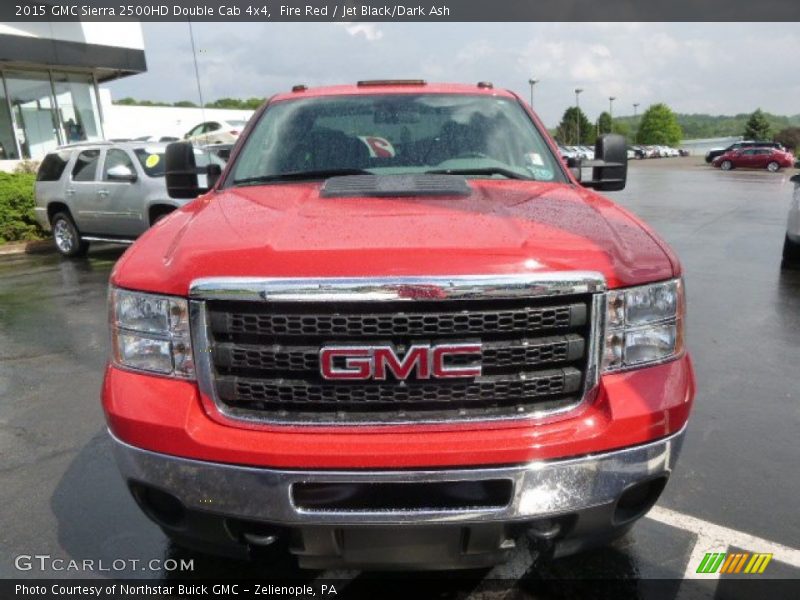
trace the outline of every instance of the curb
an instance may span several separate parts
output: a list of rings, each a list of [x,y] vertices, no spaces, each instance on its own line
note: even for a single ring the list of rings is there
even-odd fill
[[[52,239],[17,242],[11,242],[0,245],[0,256],[27,254],[40,254],[54,252],[55,248]]]

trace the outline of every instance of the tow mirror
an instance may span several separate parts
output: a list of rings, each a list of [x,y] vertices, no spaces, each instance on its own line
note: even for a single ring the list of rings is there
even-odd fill
[[[605,134],[598,138],[595,145],[595,160],[583,162],[583,166],[592,168],[592,180],[580,181],[583,186],[593,188],[599,191],[618,191],[625,188],[627,176],[627,147],[625,138],[618,134]]]
[[[794,174],[789,180],[795,184],[795,186],[800,186],[800,174]]]
[[[180,199],[194,198],[207,191],[208,188],[200,188],[198,181],[198,172],[206,173],[206,169],[198,169],[195,159],[194,146],[188,142],[175,142],[167,145],[165,155],[165,175],[167,190],[170,197]]]

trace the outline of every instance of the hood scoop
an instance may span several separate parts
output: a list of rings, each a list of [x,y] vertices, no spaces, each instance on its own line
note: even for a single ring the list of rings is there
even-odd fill
[[[471,194],[471,189],[468,185],[465,178],[461,176],[441,174],[404,174],[402,175],[352,175],[331,177],[324,182],[321,191],[321,196],[326,198],[370,196],[386,197],[407,196],[467,196]]]

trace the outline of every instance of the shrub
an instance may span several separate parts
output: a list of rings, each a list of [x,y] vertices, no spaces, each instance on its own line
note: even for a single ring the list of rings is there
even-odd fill
[[[37,174],[40,163],[38,161],[30,160],[23,160],[16,165],[13,172],[18,173]]]
[[[0,242],[37,239],[43,237],[44,233],[36,221],[34,215],[34,189],[35,175],[28,173],[8,173],[0,172]]]

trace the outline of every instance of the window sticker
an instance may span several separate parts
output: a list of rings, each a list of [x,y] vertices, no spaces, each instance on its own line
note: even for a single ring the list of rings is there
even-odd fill
[[[388,140],[382,137],[374,136],[357,136],[367,147],[371,158],[393,158],[396,154],[394,147]]]
[[[160,161],[160,156],[157,154],[150,154],[145,161],[145,165],[147,169],[152,169],[156,167]]]
[[[536,166],[544,166],[544,162],[540,154],[535,152],[530,153],[526,154],[527,159],[530,164]]]

